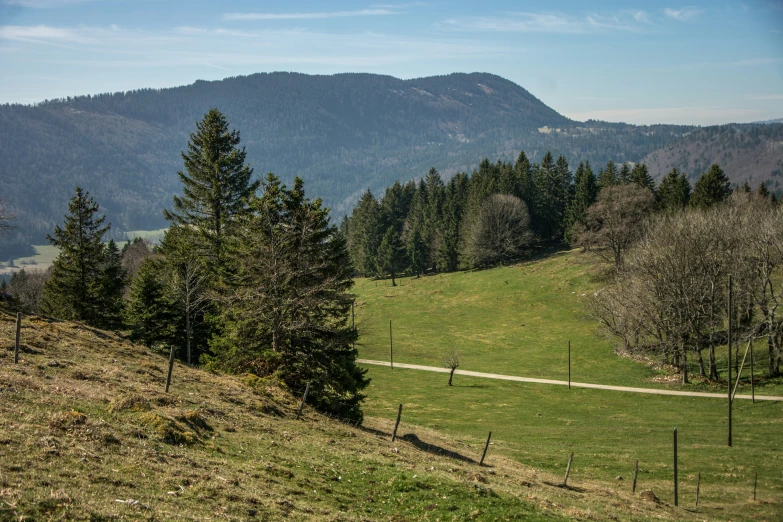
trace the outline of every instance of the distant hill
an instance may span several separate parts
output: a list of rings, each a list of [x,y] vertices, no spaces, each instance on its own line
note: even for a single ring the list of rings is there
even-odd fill
[[[218,107],[241,133],[249,161],[259,177],[272,170],[286,181],[298,174],[304,178],[309,195],[321,196],[337,217],[347,212],[366,188],[379,192],[396,179],[405,180],[421,176],[433,165],[445,175],[475,167],[483,157],[512,159],[522,148],[535,160],[548,150],[565,155],[572,163],[586,158],[595,164],[616,161],[635,161],[694,129],[686,126],[637,126],[591,121],[581,124],[559,114],[518,85],[495,75],[476,73],[403,80],[387,76],[360,74],[318,76],[290,73],[272,73],[230,78],[212,82],[198,81],[190,86],[69,98],[30,106],[0,105],[0,184],[3,196],[19,209],[19,222],[27,237],[39,239],[61,220],[76,184],[90,190],[118,230],[157,229],[164,225],[161,212],[180,189],[176,173],[182,166],[181,154],[196,123],[210,107]]]
[[[779,194],[783,188],[783,123],[771,124],[737,124],[709,127],[696,130],[683,138],[647,155],[642,161],[647,164],[652,175],[659,179],[675,167],[685,172],[693,181],[713,163],[719,163],[734,184],[741,184],[746,180],[755,189],[761,182],[767,182],[770,190]]]

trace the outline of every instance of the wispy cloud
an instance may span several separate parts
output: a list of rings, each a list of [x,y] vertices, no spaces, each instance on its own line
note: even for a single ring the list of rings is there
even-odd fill
[[[223,19],[227,21],[268,20],[295,20],[338,18],[347,17],[380,16],[400,14],[398,11],[387,8],[374,8],[367,9],[344,11],[316,12],[280,13],[265,13],[261,12],[241,13],[227,13],[223,15]]]
[[[679,21],[689,21],[693,19],[702,13],[704,13],[702,9],[695,7],[689,6],[681,8],[677,9],[669,8],[664,9],[664,13],[668,18],[673,19]]]
[[[750,100],[763,101],[778,101],[783,100],[783,94],[761,94],[757,95],[748,95],[746,98]]]
[[[86,43],[87,39],[77,31],[70,28],[62,28],[43,25],[29,26],[5,25],[0,27],[0,39],[21,41],[37,43],[58,42],[79,42]]]
[[[583,16],[574,16],[556,12],[518,12],[508,13],[503,16],[492,16],[448,19],[435,25],[441,29],[481,32],[519,32],[542,33],[589,33],[603,30],[634,31],[645,30],[651,23],[647,14],[643,11],[623,11],[615,14],[599,14],[593,13]]]
[[[71,5],[93,1],[95,0],[0,0],[0,5],[10,5],[30,8],[41,9],[65,7]]]

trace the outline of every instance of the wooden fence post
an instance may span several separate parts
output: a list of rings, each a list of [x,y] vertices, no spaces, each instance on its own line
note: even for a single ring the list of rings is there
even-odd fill
[[[306,402],[309,391],[309,387],[310,383],[309,382],[306,384],[306,388],[297,414],[297,420],[300,418],[304,404]]]
[[[175,350],[173,344],[170,349],[170,353],[168,369],[166,384],[165,388],[165,392],[168,393],[171,381],[172,371],[173,370]]]
[[[570,473],[570,469],[571,467],[574,454],[575,453],[571,452],[568,462],[566,471],[562,487],[567,487],[567,481]]]
[[[568,389],[571,389],[571,344],[569,339],[568,342]]]
[[[492,432],[490,431],[487,439],[485,445],[481,459],[479,465],[482,466],[486,456],[490,442]]]
[[[674,504],[676,508],[678,505],[678,448],[677,429],[675,426],[673,433],[673,444],[674,466],[674,472],[673,476],[674,486]]]
[[[753,496],[753,500],[756,501],[757,483],[758,473],[757,471],[755,472],[754,481]]]
[[[401,418],[401,414],[403,405],[399,404],[398,414],[397,417],[393,433],[391,443],[395,442],[398,428]]]
[[[15,343],[14,354],[14,364],[18,364],[20,347],[20,333],[22,318],[22,312],[17,312],[16,329]]]
[[[697,478],[696,498],[696,500],[695,505],[698,506],[699,497],[700,491],[700,473],[699,471]]]
[[[633,478],[632,489],[632,494],[636,493],[635,492],[636,487],[637,483],[638,467],[638,460],[636,460],[635,465]]]

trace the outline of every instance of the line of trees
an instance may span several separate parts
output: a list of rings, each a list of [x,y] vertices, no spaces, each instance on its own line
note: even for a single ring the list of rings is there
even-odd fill
[[[636,243],[626,252],[609,285],[591,298],[593,311],[605,329],[622,341],[627,351],[662,355],[663,362],[680,368],[683,382],[688,383],[688,358],[693,355],[697,359],[699,376],[711,380],[718,380],[715,347],[732,343],[736,365],[739,358],[739,342],[752,342],[757,339],[766,339],[769,376],[779,376],[782,357],[783,319],[778,312],[783,289],[783,210],[764,190],[752,194],[746,185],[731,193],[727,184],[720,183],[722,200],[703,195],[698,204],[684,209],[660,213],[638,227]],[[733,277],[733,306],[728,309],[729,275]],[[734,319],[732,339],[727,338],[727,318],[730,314]]]
[[[445,272],[508,263],[520,258],[534,242],[563,241],[608,255],[617,266],[621,264],[624,251],[638,238],[639,225],[654,211],[669,211],[689,207],[704,208],[724,199],[732,192],[728,179],[718,165],[713,165],[692,187],[684,174],[674,168],[657,187],[645,164],[616,164],[611,160],[595,174],[589,162],[581,162],[573,173],[563,155],[556,158],[548,151],[540,163],[531,163],[522,151],[514,163],[484,160],[472,174],[459,173],[446,182],[434,168],[417,182],[395,183],[378,200],[368,189],[350,215],[343,220],[341,229],[347,240],[353,264],[358,274],[370,277],[391,277],[393,285],[397,276],[406,273],[418,276],[427,272]],[[763,183],[758,190],[760,195],[774,200]],[[746,183],[741,190],[750,192]]]
[[[361,420],[362,390],[370,383],[356,363],[356,330],[348,323],[354,272],[343,235],[329,221],[329,210],[305,195],[303,182],[297,177],[290,189],[271,173],[263,180],[252,181],[253,172],[246,162],[238,131],[231,131],[225,117],[214,108],[198,124],[183,155],[185,170],[178,173],[184,189],[165,214],[171,225],[158,246],[152,247],[140,239],[125,245],[121,253],[113,241],[102,242],[109,228],[90,195],[78,187],[62,227],[58,226],[48,240],[61,250],[49,273],[19,271],[8,286],[17,304],[24,309],[103,328],[127,331],[131,340],[153,347],[173,345],[189,365],[198,362],[211,369],[270,377],[297,391],[310,384],[310,401],[318,408],[350,419]]]

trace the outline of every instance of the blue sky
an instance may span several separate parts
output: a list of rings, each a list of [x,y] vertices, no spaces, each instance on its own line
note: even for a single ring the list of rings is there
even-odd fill
[[[371,72],[407,78],[455,72],[491,72],[514,81],[566,116],[581,120],[592,118],[633,123],[689,123],[702,125],[783,118],[783,0],[730,1],[598,2],[538,2],[506,1],[460,2],[436,1],[389,3],[358,2],[150,0],[0,0],[0,102],[29,103],[72,95],[179,85],[265,71],[295,71],[316,74],[344,72]]]

